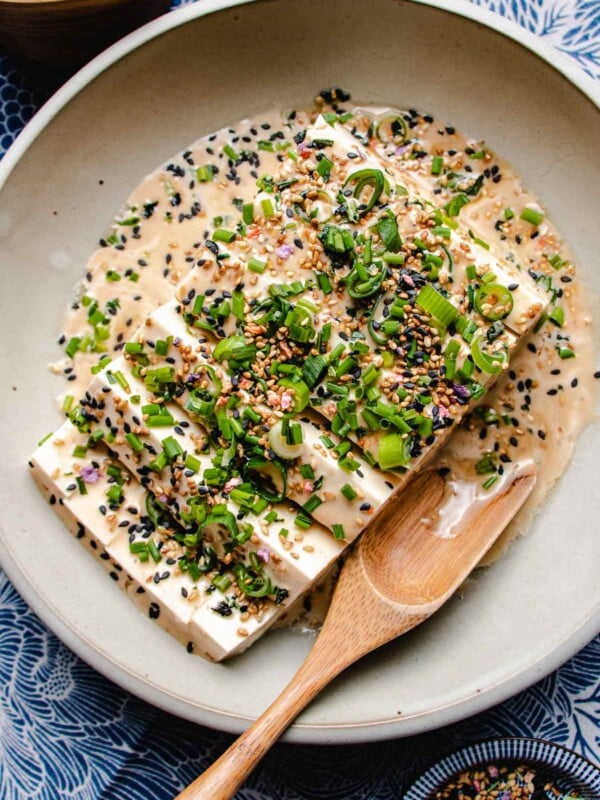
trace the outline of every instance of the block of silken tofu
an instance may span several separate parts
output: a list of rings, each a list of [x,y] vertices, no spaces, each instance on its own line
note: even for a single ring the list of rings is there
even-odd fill
[[[116,467],[116,462],[100,449],[91,451],[84,457],[72,458],[73,447],[84,447],[89,437],[80,433],[70,422],[66,423],[35,452],[31,460],[33,477],[43,493],[71,531],[97,556],[110,575],[149,617],[156,620],[190,649],[214,660],[230,656],[244,649],[332,564],[346,546],[315,523],[300,533],[293,528],[294,515],[285,504],[278,504],[275,515],[269,516],[271,508],[259,515],[249,544],[258,550],[273,581],[288,591],[286,602],[279,605],[270,604],[251,613],[242,611],[234,595],[217,590],[208,576],[193,577],[179,566],[184,550],[172,537],[172,530],[163,526],[155,527],[147,514],[149,492],[124,470],[123,499],[118,509],[107,508],[107,491],[115,485],[105,471],[108,466]],[[143,557],[139,547],[151,542],[153,555]],[[82,489],[74,482],[73,475],[84,476]],[[59,486],[63,477],[70,489],[65,494]],[[205,603],[206,613],[198,614]]]
[[[146,511],[147,491],[128,474],[122,488],[123,501],[118,508],[108,508],[107,492],[114,484],[106,471],[108,466],[115,466],[115,462],[101,449],[92,451],[78,460],[76,475],[81,476],[82,485],[60,497],[57,473],[70,478],[73,473],[73,459],[70,446],[74,443],[82,447],[89,438],[81,433],[68,421],[57,431],[56,435],[39,447],[30,461],[33,477],[43,494],[73,534],[91,550],[114,580],[144,608],[152,618],[157,619],[184,643],[190,641],[189,625],[194,609],[207,599],[205,592],[210,583],[206,578],[193,582],[189,575],[167,563],[168,557],[162,545],[168,540],[169,530],[157,531],[148,518]],[[156,545],[155,558],[147,556],[143,561],[139,551],[133,553],[129,542],[139,542],[146,545],[151,541]],[[159,579],[166,571],[170,572],[169,580]],[[55,445],[57,438],[65,444]],[[51,472],[46,471],[51,464]]]

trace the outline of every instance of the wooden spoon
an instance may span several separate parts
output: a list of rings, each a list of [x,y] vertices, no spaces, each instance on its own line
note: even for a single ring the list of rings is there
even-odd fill
[[[177,796],[176,800],[228,800],[290,723],[329,682],[359,658],[420,624],[442,606],[478,563],[527,498],[537,478],[532,468],[514,479],[506,488],[482,503],[477,513],[466,519],[452,538],[442,538],[431,533],[431,521],[436,519],[445,494],[445,481],[436,470],[425,472],[396,498],[386,504],[362,536],[344,563],[324,625],[310,653],[292,680],[270,707],[228,749],[213,765]]]

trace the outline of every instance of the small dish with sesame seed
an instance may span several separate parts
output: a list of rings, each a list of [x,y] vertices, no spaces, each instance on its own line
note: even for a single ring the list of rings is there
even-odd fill
[[[597,766],[573,751],[549,741],[513,737],[515,738],[493,739],[467,747],[445,758],[428,770],[406,793],[405,800],[513,800],[595,800],[600,794],[600,771]]]

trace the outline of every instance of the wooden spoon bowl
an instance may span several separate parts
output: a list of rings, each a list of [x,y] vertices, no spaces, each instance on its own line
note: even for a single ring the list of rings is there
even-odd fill
[[[432,530],[431,521],[436,519],[446,491],[445,480],[436,470],[429,470],[418,477],[398,496],[390,499],[360,538],[343,565],[323,628],[306,660],[287,687],[260,718],[207,770],[178,796],[176,800],[229,800],[268,749],[306,705],[333,679],[361,657],[417,626],[441,607],[470,573],[529,496],[537,478],[532,465],[478,507],[475,513],[463,519],[451,538],[442,538]]]
[[[32,61],[58,66],[78,66],[122,36],[168,9],[170,0],[0,0],[0,43],[9,50]]]

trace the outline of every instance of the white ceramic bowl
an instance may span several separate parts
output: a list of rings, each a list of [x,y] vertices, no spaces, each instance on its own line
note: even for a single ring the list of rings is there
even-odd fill
[[[424,108],[487,142],[514,162],[529,186],[539,194],[573,247],[585,280],[598,293],[597,249],[599,88],[527,34],[463,1],[452,4],[464,17],[428,4],[379,0],[359,4],[348,0],[283,0],[245,4],[206,0],[150,24],[101,55],[64,87],[33,120],[0,166],[0,225],[3,284],[1,299],[0,472],[0,558],[11,579],[39,615],[82,657],[126,688],[175,713],[223,729],[239,731],[264,708],[296,670],[311,641],[288,630],[273,631],[238,661],[215,666],[190,656],[165,633],[141,617],[43,503],[25,468],[34,443],[59,422],[50,398],[57,387],[44,366],[59,354],[55,341],[62,310],[102,229],[143,175],[203,133],[269,107],[307,103],[323,87],[339,85],[351,90],[356,100]],[[454,599],[441,613],[417,631],[365,659],[340,679],[303,714],[287,737],[296,741],[343,742],[410,734],[447,723],[496,703],[550,672],[589,640],[600,628],[600,493],[597,489],[600,428],[596,424],[581,439],[574,462],[529,532],[502,560],[476,580],[464,599]],[[509,36],[502,35],[477,20],[503,28]]]

